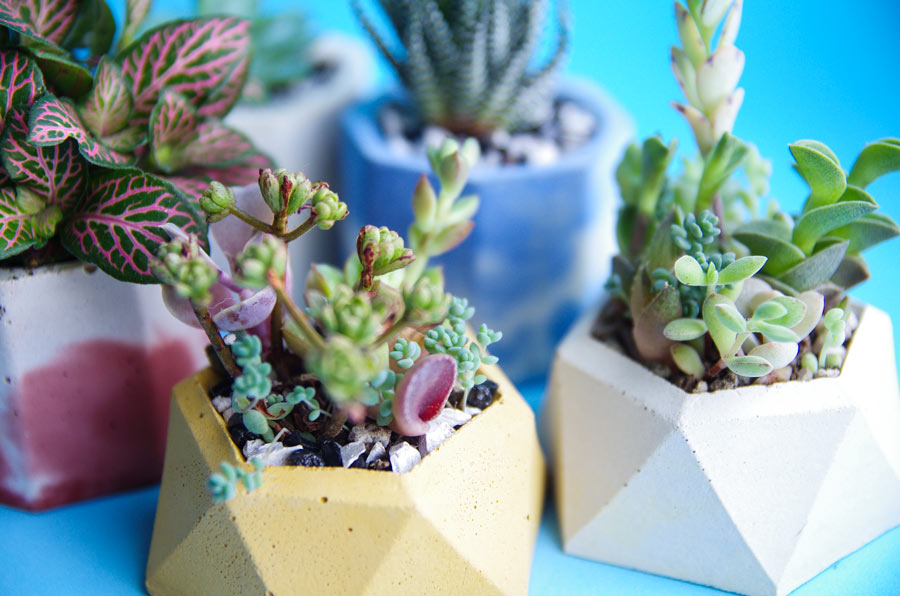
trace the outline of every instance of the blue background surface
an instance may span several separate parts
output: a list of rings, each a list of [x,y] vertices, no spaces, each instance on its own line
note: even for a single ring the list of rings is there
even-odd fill
[[[864,143],[885,136],[900,136],[900,4],[893,0],[795,0],[775,2],[745,1],[743,25],[737,44],[748,56],[742,83],[747,93],[734,133],[752,142],[773,162],[772,193],[784,206],[798,210],[806,194],[804,182],[791,171],[787,143],[803,138],[823,140],[836,152],[847,170]],[[36,515],[0,508],[0,594],[31,595],[97,594],[122,596],[142,593],[144,569],[158,490],[151,488]],[[570,0],[576,26],[568,72],[596,78],[632,113],[640,136],[661,133],[665,138],[678,137],[686,149],[692,144],[689,128],[668,103],[683,99],[669,68],[668,49],[677,39],[670,0],[637,0],[613,2]],[[560,550],[555,516],[548,506],[536,550],[531,583],[532,594],[685,595],[716,594],[714,590],[566,556]],[[793,594],[800,596],[900,595],[900,527],[838,563]],[[900,321],[900,277],[897,273],[900,239],[865,253],[876,276],[853,293],[858,297],[889,312],[895,321]],[[304,6],[320,29],[360,33],[344,0],[301,1],[263,2],[267,7]],[[886,214],[900,220],[900,173],[872,184],[870,190]],[[156,11],[183,15],[193,10],[191,0],[157,0]],[[524,391],[534,407],[540,403],[543,391],[537,385]],[[386,83],[391,75],[381,66],[380,79]]]

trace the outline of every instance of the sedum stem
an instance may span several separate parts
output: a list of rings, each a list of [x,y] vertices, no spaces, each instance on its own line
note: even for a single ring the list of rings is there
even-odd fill
[[[230,349],[224,342],[206,307],[202,306],[191,300],[190,302],[198,321],[209,340],[212,347],[226,371],[232,378],[236,378],[243,373],[235,361]]]

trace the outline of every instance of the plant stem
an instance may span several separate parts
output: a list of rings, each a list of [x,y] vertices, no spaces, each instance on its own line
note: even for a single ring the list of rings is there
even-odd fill
[[[197,319],[208,338],[212,347],[226,371],[232,378],[236,378],[242,374],[241,370],[234,359],[229,347],[224,342],[206,307],[197,304],[192,299],[190,302],[197,318]]]
[[[265,233],[276,233],[276,229],[272,226],[248,214],[237,208],[232,206],[233,207],[229,207],[229,212],[254,228]]]
[[[292,300],[286,294],[283,281],[277,276],[269,274],[269,282],[275,291],[279,302],[283,304],[288,314],[297,324],[305,336],[309,343],[319,350],[323,350],[325,346],[324,340],[320,334],[312,327],[306,317]]]
[[[308,219],[293,230],[284,234],[282,238],[286,243],[295,240],[309,231],[315,226],[317,218],[315,214],[311,214]]]
[[[396,337],[403,328],[407,326],[408,320],[404,314],[388,328],[388,330],[383,333],[373,345],[373,349],[378,347]]]
[[[283,335],[282,330],[284,314],[284,300],[279,296],[273,309],[270,321],[270,332],[272,351],[272,360],[276,370],[280,370],[283,359]],[[273,233],[279,237],[283,237],[287,223],[287,217],[284,211],[275,215],[273,226]],[[277,278],[279,287],[284,287],[284,275],[277,276],[269,274],[271,278]]]

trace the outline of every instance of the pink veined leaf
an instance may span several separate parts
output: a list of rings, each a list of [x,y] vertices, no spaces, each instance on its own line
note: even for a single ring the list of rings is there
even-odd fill
[[[118,65],[103,57],[100,62],[95,74],[93,87],[83,103],[77,108],[82,121],[96,137],[104,138],[120,131],[127,125],[131,114],[133,103],[127,82]]]
[[[41,72],[33,61],[25,54],[16,50],[0,50],[0,111],[0,123],[4,120],[7,113],[12,107],[26,107],[32,105],[38,96],[44,93],[44,85]]]
[[[420,358],[405,374],[397,386],[393,402],[393,421],[390,427],[400,434],[407,436],[420,436],[428,431],[428,422],[438,416],[443,408],[453,388],[457,375],[457,362],[450,354],[431,354]]]
[[[189,167],[171,176],[165,177],[196,201],[200,194],[215,180],[227,186],[243,186],[257,181],[259,174],[259,169],[273,167],[273,162],[269,157],[260,152],[255,152],[248,155],[238,163],[223,168],[205,167]]]
[[[93,164],[114,168],[127,166],[135,160],[133,156],[110,149],[96,139],[85,129],[70,100],[47,94],[36,102],[30,111],[28,142],[38,146],[52,146],[71,138],[77,142],[80,153]]]
[[[102,143],[113,150],[122,153],[130,153],[135,151],[137,147],[146,142],[146,131],[144,127],[132,126],[121,130],[108,136],[102,137]]]
[[[219,168],[241,163],[246,157],[254,157],[256,151],[251,141],[241,133],[233,129],[217,119],[209,119],[200,123],[195,132],[195,136],[183,150],[184,161],[190,166]]]
[[[146,33],[122,52],[119,57],[123,72],[129,82],[134,102],[133,125],[146,123],[163,90],[168,87],[184,96],[195,106],[202,117],[223,117],[237,101],[246,75],[249,61],[249,21],[229,17],[208,17],[165,24]]]
[[[23,185],[46,201],[48,205],[57,205],[66,213],[72,209],[83,194],[86,182],[86,168],[84,160],[78,152],[74,141],[69,140],[57,145],[46,147],[34,146],[26,142],[28,131],[25,113],[19,109],[15,109],[8,113],[6,130],[0,143],[0,156],[4,167],[16,184]]]
[[[19,33],[40,41],[48,41],[56,45],[61,45],[75,21],[78,11],[78,0],[0,0],[0,23]]]
[[[21,210],[16,199],[16,194],[14,189],[10,187],[1,187],[0,192],[0,260],[22,252],[32,246],[35,241],[31,215]]]
[[[205,223],[169,183],[155,176],[136,170],[107,170],[95,173],[90,181],[87,193],[77,210],[66,222],[62,235],[62,242],[68,250],[83,260],[94,264],[117,279],[140,283],[157,283],[150,269],[150,262],[161,244],[169,241],[169,235],[160,227],[170,222],[188,234],[194,233],[205,239]]]
[[[75,98],[79,98],[88,92],[92,85],[92,77],[90,72],[83,66],[74,61],[64,50],[50,46],[39,45],[31,49],[40,68],[46,85],[60,95]]]
[[[183,155],[184,148],[194,135],[197,127],[197,117],[195,111],[186,97],[171,89],[164,89],[151,113],[150,124],[150,144],[154,162],[165,172],[171,174],[186,164]]]

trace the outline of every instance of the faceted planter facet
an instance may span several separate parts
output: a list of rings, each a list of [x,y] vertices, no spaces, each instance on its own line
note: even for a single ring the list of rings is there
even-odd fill
[[[864,307],[840,376],[690,395],[590,335],[592,316],[582,319],[558,348],[545,415],[553,451],[556,494],[564,549],[567,553],[754,596],[784,595],[900,522],[900,404],[890,319],[876,308]]]
[[[331,65],[331,70],[320,83],[311,81],[299,84],[293,89],[262,104],[240,103],[232,109],[226,119],[227,123],[239,129],[272,158],[278,166],[294,171],[302,171],[313,181],[325,180],[340,194],[341,188],[338,178],[337,158],[340,114],[349,104],[362,98],[371,88],[375,71],[372,57],[359,40],[339,34],[327,33],[318,36],[312,43],[308,53],[311,63]],[[336,234],[314,229],[298,241],[291,243],[292,268],[297,271],[308,271],[310,262],[336,262],[338,257]],[[304,290],[305,277],[298,275],[295,279],[295,296]]]
[[[162,469],[171,386],[204,365],[205,335],[178,322],[163,306],[159,287],[122,283],[99,271],[88,272],[81,263],[66,263],[34,269],[0,269],[0,503],[36,510],[157,482]]]
[[[248,468],[206,392],[217,380],[209,370],[183,381],[174,391],[165,465],[147,571],[147,589],[153,595],[289,595],[293,594],[338,595],[433,595],[526,594],[544,495],[545,469],[530,408],[497,368],[489,366],[486,375],[500,384],[500,398],[405,474],[364,469],[272,467],[263,471],[263,486],[247,494],[241,485],[234,499],[214,505],[205,484],[222,461]]]
[[[585,307],[597,301],[614,247],[613,221],[615,198],[613,172],[633,129],[629,118],[610,96],[587,80],[569,79],[560,84],[558,98],[569,100],[594,116],[597,128],[591,138],[550,165],[474,166],[463,194],[477,194],[481,200],[471,235],[451,252],[435,260],[444,265],[448,290],[468,299],[478,311],[479,318],[502,330],[507,340],[493,348],[515,382],[542,377],[551,363],[553,348]],[[384,226],[405,234],[413,218],[410,198],[420,175],[431,170],[424,152],[420,155],[401,154],[379,128],[377,113],[385,103],[399,99],[389,94],[349,110],[342,119],[341,162],[342,197],[351,209],[349,218],[339,226],[344,251],[354,250],[357,232],[363,223]]]

